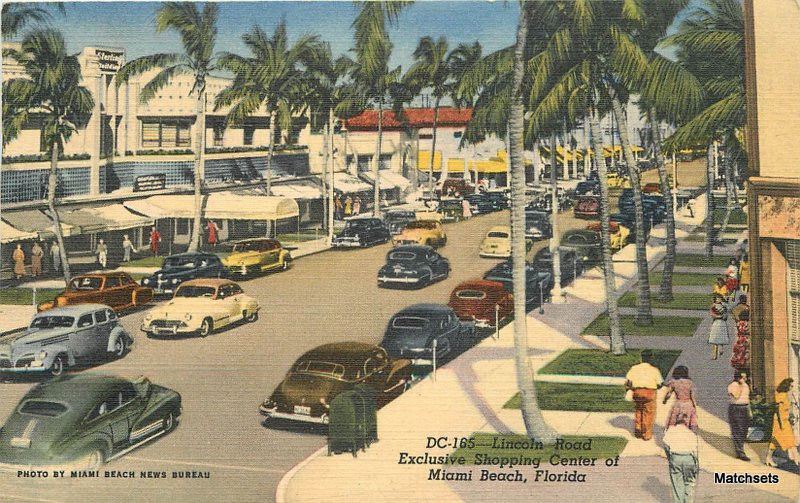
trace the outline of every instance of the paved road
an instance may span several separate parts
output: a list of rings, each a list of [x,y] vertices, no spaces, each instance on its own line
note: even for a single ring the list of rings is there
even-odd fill
[[[241,325],[203,339],[189,338],[173,340],[146,339],[138,330],[144,311],[123,316],[123,325],[138,338],[133,351],[123,359],[97,367],[94,371],[129,376],[146,375],[154,382],[179,391],[183,397],[183,417],[177,430],[105,466],[104,470],[135,471],[135,479],[18,479],[15,474],[0,474],[0,499],[47,501],[108,501],[135,498],[147,501],[162,501],[165,493],[176,501],[219,498],[222,494],[227,501],[270,501],[274,496],[277,483],[285,472],[324,444],[324,436],[301,428],[288,431],[264,427],[257,406],[278,384],[299,354],[326,342],[356,340],[378,344],[389,317],[402,308],[417,301],[446,303],[453,287],[461,281],[479,276],[498,261],[478,258],[478,245],[490,226],[508,222],[508,212],[478,217],[458,224],[447,225],[448,243],[440,252],[450,259],[453,271],[448,279],[415,292],[377,289],[375,276],[390,245],[361,250],[322,253],[297,260],[294,269],[241,283],[246,293],[256,297],[262,306],[261,317],[255,324]],[[0,383],[0,419],[4,421],[16,403],[34,382]],[[171,479],[173,471],[208,471],[212,479]],[[167,480],[146,480],[139,478],[142,470],[167,472]]]

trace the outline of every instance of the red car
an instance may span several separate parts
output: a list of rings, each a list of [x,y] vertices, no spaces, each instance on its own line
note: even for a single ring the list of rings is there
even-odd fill
[[[511,293],[506,290],[501,282],[479,279],[462,282],[451,292],[449,304],[461,321],[474,321],[478,328],[494,328],[497,322],[513,316],[513,298]]]
[[[462,197],[469,194],[473,194],[475,191],[475,187],[462,178],[448,178],[444,180],[441,189],[436,190],[438,198],[443,196],[441,195],[447,195],[452,188],[452,193],[457,193]]]
[[[576,204],[574,208],[574,215],[576,218],[591,219],[597,219],[600,215],[600,201],[598,197],[592,196],[579,196]]]
[[[642,192],[646,194],[661,194],[661,183],[652,182],[644,185]]]

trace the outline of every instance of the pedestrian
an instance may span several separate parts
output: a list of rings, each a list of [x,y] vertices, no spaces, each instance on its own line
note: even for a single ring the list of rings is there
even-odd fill
[[[103,239],[100,239],[96,250],[97,258],[98,262],[104,270],[107,266],[107,245],[105,244]]]
[[[734,257],[737,261],[741,261],[742,257],[744,257],[748,252],[749,245],[748,243],[748,239],[745,238],[737,244],[734,253]]]
[[[26,275],[25,266],[25,254],[23,250],[21,244],[17,244],[15,249],[12,254],[12,259],[14,262],[14,269],[13,271],[16,279],[20,279]]]
[[[347,196],[344,203],[344,214],[345,218],[351,217],[352,213],[353,201],[350,195],[347,195]]]
[[[463,219],[467,219],[472,217],[471,209],[469,200],[465,199],[462,199],[462,207]]]
[[[728,315],[728,310],[724,303],[724,298],[715,294],[713,302],[710,310],[710,314],[712,318],[712,322],[707,343],[713,345],[712,352],[712,359],[716,360],[723,352],[724,346],[730,343],[728,331],[728,325],[727,321]]]
[[[738,288],[739,282],[739,272],[738,261],[734,258],[732,258],[726,271],[725,284],[726,282],[726,288],[729,296],[733,296]]]
[[[154,256],[158,256],[159,250],[159,246],[161,242],[161,236],[155,226],[152,226],[149,238],[150,249]]]
[[[793,378],[784,378],[777,387],[774,400],[777,406],[773,419],[772,436],[765,462],[768,466],[775,467],[776,465],[773,458],[774,452],[779,449],[787,454],[790,460],[796,465],[798,464],[798,453],[797,448],[798,444],[793,431],[794,425],[797,420],[796,416],[792,413],[792,406],[795,405],[791,400],[793,384]]]
[[[359,196],[356,196],[353,203],[353,215],[356,216],[360,214],[361,208],[361,200]]]
[[[677,503],[690,503],[694,501],[694,488],[699,470],[698,453],[698,439],[696,433],[688,426],[688,419],[684,414],[676,418],[676,423],[673,427],[666,430],[662,440],[669,464],[670,478],[673,491],[673,501]]]
[[[338,220],[342,220],[343,216],[343,206],[341,198],[339,194],[336,194],[334,201],[335,209],[335,218]]]
[[[652,365],[653,353],[649,350],[642,350],[641,355],[641,363],[632,366],[626,375],[626,389],[632,391],[632,397],[635,405],[634,428],[634,436],[645,440],[652,439],[653,426],[656,410],[656,391],[662,386],[663,378],[659,369]]]
[[[130,240],[129,237],[126,233],[123,237],[122,245],[123,249],[123,262],[129,262],[131,259],[131,253],[133,248],[133,244]]]
[[[60,249],[56,241],[52,241],[50,249],[50,253],[54,271],[56,273],[60,272],[61,262]]]
[[[744,442],[751,422],[750,403],[750,387],[747,381],[747,372],[743,370],[736,370],[732,381],[727,388],[729,398],[728,415],[728,419],[735,451],[737,458],[744,461],[751,461],[744,451]]]
[[[743,313],[747,313],[747,318],[749,321],[749,314],[750,308],[747,302],[748,302],[747,295],[740,295],[737,302],[736,306],[731,309],[730,313],[734,321],[738,323],[742,317]]]
[[[727,298],[728,294],[728,291],[726,286],[726,282],[723,276],[718,277],[714,286],[711,293],[715,296],[720,296],[723,298]]]
[[[213,220],[209,220],[206,227],[207,235],[207,241],[210,247],[215,248],[218,241],[218,228]]]
[[[694,431],[698,430],[697,419],[696,388],[689,376],[689,372],[687,366],[676,366],[673,371],[672,376],[664,385],[667,390],[662,402],[665,406],[670,397],[674,394],[675,400],[669,413],[666,426],[668,428],[677,424],[678,417],[686,417],[686,425]]]
[[[750,273],[749,258],[746,252],[742,257],[739,268],[739,286],[742,292],[748,292],[749,288],[750,278]]]
[[[744,311],[739,315],[739,319],[737,323],[737,337],[732,347],[732,355],[730,361],[732,367],[737,370],[746,369],[750,367],[749,315],[749,311]]]
[[[32,276],[37,277],[42,274],[42,259],[44,255],[44,252],[38,242],[34,242],[33,246],[31,250],[31,272]]]

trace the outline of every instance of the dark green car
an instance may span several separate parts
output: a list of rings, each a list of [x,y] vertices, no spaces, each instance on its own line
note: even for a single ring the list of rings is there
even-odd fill
[[[120,377],[83,374],[66,376],[37,385],[23,397],[0,431],[0,464],[7,466],[67,466],[82,469],[95,469],[104,463],[119,457],[137,447],[174,429],[181,411],[181,397],[177,392],[151,383],[145,377],[132,382]]]

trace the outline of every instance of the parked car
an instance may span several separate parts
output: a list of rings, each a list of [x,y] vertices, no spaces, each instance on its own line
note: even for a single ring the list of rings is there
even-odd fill
[[[446,195],[452,191],[454,193],[456,192],[463,196],[464,195],[475,193],[475,186],[470,183],[466,180],[462,178],[446,178],[442,184],[441,188],[436,188],[436,193],[437,197],[442,197],[442,195]]]
[[[580,259],[587,264],[597,264],[602,262],[602,243],[599,233],[594,231],[588,230],[572,229],[563,233],[560,240],[560,247],[574,250]]]
[[[502,225],[491,227],[484,238],[479,249],[479,256],[485,258],[509,258],[511,255],[511,231],[509,226]],[[526,239],[526,246],[527,250],[531,249],[533,243],[530,239]]]
[[[181,396],[177,392],[155,384],[144,378],[133,381],[118,377],[87,374],[73,374],[38,384],[27,393],[13,410],[0,432],[0,463],[18,467],[39,466],[66,467],[93,470],[141,445],[174,429],[181,414]]]
[[[220,258],[214,254],[202,252],[188,252],[167,256],[164,260],[162,268],[150,276],[141,280],[143,286],[151,287],[156,295],[172,295],[181,283],[187,281],[198,278],[211,278],[226,277],[228,273]]]
[[[111,358],[122,358],[134,341],[118,321],[116,313],[109,306],[98,304],[81,304],[52,309],[36,314],[25,331],[0,337],[0,373],[47,373],[53,376],[60,376],[66,368],[81,364],[93,365]]]
[[[439,221],[431,220],[417,220],[407,224],[405,229],[397,236],[392,239],[395,246],[416,244],[429,246],[436,248],[444,246],[447,242],[447,237],[443,226]]]
[[[598,180],[588,180],[586,181],[582,181],[577,184],[575,191],[575,196],[588,195],[600,195],[600,185]]]
[[[574,249],[566,248],[561,248],[559,251],[560,262],[561,284],[562,287],[566,286],[583,273],[585,267],[584,262]],[[534,257],[533,264],[534,270],[553,271],[553,258],[549,249],[545,248],[538,252]],[[551,275],[549,283],[550,290],[555,285],[555,278]]]
[[[535,266],[531,263],[526,262],[525,266],[526,270],[526,305],[528,309],[539,306],[548,296],[553,285],[552,272],[552,265],[548,263],[547,268],[543,268],[541,263]],[[497,265],[485,273],[483,279],[501,283],[508,292],[513,294],[513,285],[512,262],[510,259]]]
[[[495,328],[497,323],[513,317],[513,298],[511,292],[505,289],[504,284],[496,281],[480,280],[469,280],[461,283],[452,290],[450,297],[449,306],[453,309],[459,319],[465,322],[473,322],[477,328]]]
[[[238,284],[226,279],[208,279],[189,280],[179,286],[173,299],[164,304],[151,309],[145,316],[140,329],[150,335],[172,335],[192,333],[205,337],[213,331],[242,320],[253,323],[257,320],[260,307],[256,300],[246,295]]]
[[[391,238],[391,234],[388,228],[381,219],[375,218],[360,217],[350,219],[346,221],[344,229],[337,234],[332,241],[332,248],[338,248],[367,247],[388,242]]]
[[[509,200],[509,191],[506,189],[492,189],[483,193],[492,201],[495,211],[498,211],[507,209],[510,207]]]
[[[596,196],[578,196],[573,212],[576,218],[592,219],[596,219],[600,217],[600,199]]]
[[[629,188],[632,186],[629,178],[625,176],[622,176],[616,173],[608,173],[608,188]]]
[[[386,257],[386,263],[378,272],[378,287],[401,286],[408,286],[421,288],[439,280],[447,278],[450,272],[450,262],[435,251],[432,247],[417,245],[405,245],[396,247],[389,251]]]
[[[486,192],[479,192],[467,195],[464,199],[468,201],[470,205],[470,211],[475,215],[491,213],[497,209],[494,201],[490,198]]]
[[[613,253],[621,249],[628,244],[629,240],[630,230],[626,227],[614,221],[609,221],[610,239],[610,246]],[[601,230],[601,226],[600,222],[593,222],[587,226],[587,229],[597,234],[602,241]]]
[[[273,419],[282,419],[321,424],[329,424],[328,412],[331,401],[339,394],[363,383],[376,391],[379,406],[386,404],[405,390],[412,378],[410,361],[406,359],[391,359],[383,348],[359,342],[340,342],[322,345],[302,355],[292,366],[287,375],[274,391],[260,406],[261,414]]]
[[[397,358],[411,358],[415,363],[423,364],[433,360],[434,341],[436,341],[436,359],[455,356],[476,342],[474,325],[461,322],[453,309],[449,306],[437,304],[415,304],[401,310],[390,319],[382,341],[380,345],[385,348],[389,356]]]
[[[661,184],[657,182],[650,182],[652,183],[647,183],[643,186],[642,191],[645,194],[651,194],[655,195],[662,196]]]
[[[103,304],[109,306],[118,312],[127,309],[148,304],[153,298],[153,290],[148,287],[140,286],[133,280],[129,274],[122,272],[110,272],[106,273],[94,273],[75,276],[70,281],[66,289],[57,295],[53,301],[40,303],[37,308],[39,312],[68,305],[83,304]]]
[[[400,234],[407,224],[416,220],[416,216],[415,212],[407,210],[390,210],[384,214],[384,222],[389,228],[391,234],[394,235]]]
[[[438,211],[442,216],[442,221],[447,222],[456,222],[460,221],[464,218],[462,198],[453,198],[449,197],[447,198],[442,198],[439,203]]]
[[[282,246],[278,240],[267,238],[253,238],[239,241],[233,244],[232,253],[221,261],[230,274],[245,276],[257,272],[280,270],[285,270],[289,269],[292,259],[290,251]]]
[[[532,210],[526,210],[525,212],[526,222],[526,230],[525,234],[527,238],[535,240],[548,239],[552,237],[552,225],[550,220],[551,215],[542,211]]]
[[[625,227],[629,230],[628,242],[634,242],[636,238],[636,231],[635,218],[633,213],[615,213],[610,215],[610,222],[615,222]],[[650,219],[644,219],[643,224],[644,224],[645,236],[646,240],[649,237],[651,221]]]

